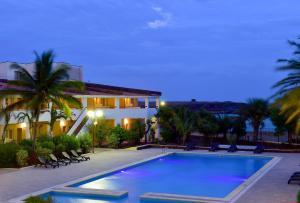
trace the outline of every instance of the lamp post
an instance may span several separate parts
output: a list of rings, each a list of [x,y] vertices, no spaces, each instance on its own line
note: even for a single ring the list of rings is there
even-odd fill
[[[95,134],[95,128],[98,123],[97,119],[102,117],[104,116],[103,111],[88,111],[87,113],[88,117],[92,120],[94,127],[93,125],[92,138],[92,151],[94,154],[94,150]]]

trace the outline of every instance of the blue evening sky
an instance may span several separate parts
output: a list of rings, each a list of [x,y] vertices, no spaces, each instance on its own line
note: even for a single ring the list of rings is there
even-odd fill
[[[0,61],[32,62],[33,58],[33,50],[41,51],[53,48],[57,55],[57,60],[84,66],[84,77],[86,81],[115,85],[158,90],[163,92],[163,98],[170,100],[189,100],[194,97],[198,100],[222,101],[226,100],[243,101],[249,97],[268,97],[272,92],[270,88],[274,82],[281,78],[284,74],[275,72],[276,62],[278,58],[290,57],[292,50],[286,43],[288,39],[295,39],[300,33],[300,0],[41,0],[1,0],[0,7]]]

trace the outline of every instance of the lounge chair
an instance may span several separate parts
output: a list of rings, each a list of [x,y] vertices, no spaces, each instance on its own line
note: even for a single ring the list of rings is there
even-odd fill
[[[85,156],[81,155],[80,155],[74,150],[72,150],[70,151],[72,156],[75,157],[77,157],[81,158],[86,161],[91,159],[90,158],[90,157]]]
[[[209,149],[210,152],[214,152],[219,150],[219,144],[215,143],[212,143],[212,144]]]
[[[40,156],[38,156],[37,159],[38,163],[34,166],[36,167],[39,166],[43,167],[48,168],[47,166],[49,165],[50,166],[53,168],[59,167],[59,164],[53,163],[48,161],[42,157]]]
[[[195,149],[196,144],[197,143],[193,141],[189,141],[184,149],[186,151],[190,151]]]
[[[263,153],[265,148],[264,147],[262,144],[257,144],[256,148],[253,150],[253,153],[258,154]]]
[[[52,162],[59,164],[62,164],[67,165],[71,163],[72,162],[66,159],[58,159],[54,154],[50,154],[49,156]]]
[[[80,155],[84,154],[82,149],[80,148],[76,150],[77,154]]]
[[[300,176],[298,175],[294,175],[294,174],[289,178],[288,183],[289,184],[296,183],[300,184]]]
[[[62,152],[63,157],[73,163],[75,162],[76,163],[77,162],[78,163],[82,160],[74,157],[69,156],[69,154],[65,152]]]
[[[234,152],[238,151],[238,149],[236,145],[237,144],[231,144],[227,151],[230,152]]]

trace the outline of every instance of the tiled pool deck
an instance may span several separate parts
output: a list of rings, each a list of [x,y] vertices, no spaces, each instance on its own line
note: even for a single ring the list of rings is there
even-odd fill
[[[138,151],[126,150],[118,150],[100,151],[93,155],[91,155],[91,161],[81,163],[55,169],[33,168],[31,167],[9,172],[0,169],[0,202],[6,202],[10,199],[25,195],[31,193],[80,178],[134,162],[157,155],[162,153],[161,149],[149,149]],[[263,155],[268,155],[282,157],[281,161],[259,180],[245,193],[235,202],[240,203],[290,203],[295,202],[296,194],[300,187],[297,185],[288,185],[287,181],[290,175],[295,171],[300,171],[300,154],[290,154],[266,153]],[[248,152],[241,152],[238,154],[253,154]],[[198,153],[206,152],[208,151],[192,151]],[[170,151],[177,151],[175,150],[167,150]],[[228,152],[222,152],[226,154]]]

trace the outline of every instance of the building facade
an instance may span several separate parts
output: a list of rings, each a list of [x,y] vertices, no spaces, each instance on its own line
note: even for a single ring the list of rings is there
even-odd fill
[[[104,121],[109,123],[112,126],[120,125],[125,128],[129,129],[134,121],[139,120],[144,122],[148,119],[152,119],[156,113],[159,106],[161,92],[146,90],[113,86],[91,83],[85,83],[85,90],[78,92],[66,92],[77,98],[82,104],[82,108],[80,109],[71,106],[72,112],[71,118],[64,120],[62,119],[55,121],[53,128],[53,136],[64,133],[77,135],[84,131],[87,124],[93,121],[89,115],[91,112],[102,117]],[[10,113],[9,122],[7,130],[6,142],[14,141],[18,142],[24,139],[30,139],[30,134],[28,122],[25,118],[24,122],[20,122],[20,115],[27,111],[23,109],[17,109]],[[18,72],[11,68],[12,63],[8,62],[0,63],[0,89],[4,89],[8,88],[8,81],[18,79]],[[40,116],[40,119],[38,125],[38,135],[42,135],[49,134],[50,108],[53,104],[46,104]],[[78,80],[82,81],[82,67],[71,66],[69,74],[71,80]],[[2,109],[15,102],[19,99],[18,95],[8,97],[1,94],[0,107]],[[33,72],[33,64],[19,64],[30,72]],[[3,116],[0,121],[0,132],[2,133],[6,122]]]

